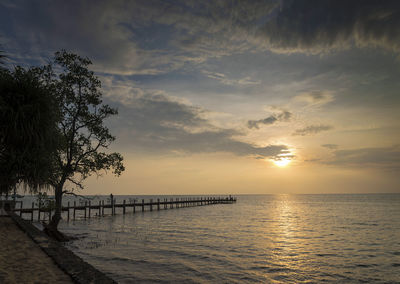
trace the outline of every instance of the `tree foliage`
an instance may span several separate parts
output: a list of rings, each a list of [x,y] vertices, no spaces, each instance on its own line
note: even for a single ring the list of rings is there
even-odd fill
[[[58,128],[61,139],[56,155],[52,178],[48,181],[55,188],[56,211],[50,225],[55,229],[60,219],[60,212],[62,195],[76,189],[82,189],[84,180],[92,174],[99,174],[103,171],[112,170],[114,174],[118,176],[124,171],[123,158],[119,153],[109,153],[105,151],[115,139],[104,124],[104,119],[117,114],[117,110],[107,105],[102,103],[100,88],[101,82],[88,67],[91,63],[89,59],[67,52],[63,50],[55,54],[54,62],[41,68],[37,68],[36,71],[51,93],[55,96],[61,116]]]
[[[106,150],[115,139],[104,124],[105,119],[117,114],[117,110],[107,105],[102,103],[101,82],[88,67],[92,62],[88,59],[62,50],[56,53],[53,61],[46,66],[33,68],[26,70],[17,66],[13,72],[4,69],[0,71],[0,190],[9,191],[12,187],[21,182],[30,187],[34,191],[41,187],[51,186],[54,190],[55,198],[55,213],[48,228],[57,232],[57,227],[61,217],[62,198],[63,194],[72,192],[76,189],[83,189],[83,181],[93,174],[99,175],[104,171],[112,170],[114,174],[118,176],[124,171],[123,158],[119,153],[111,153]]]
[[[6,57],[3,51],[1,49],[0,52],[0,70],[4,69],[4,60]]]
[[[27,70],[17,66],[12,72],[4,69],[0,71],[0,188],[2,192],[8,192],[18,184],[22,183],[33,191],[48,186],[49,179],[52,175],[52,167],[54,154],[58,144],[58,132],[57,128],[58,114],[56,104],[54,98],[38,77],[35,71],[31,69]]]

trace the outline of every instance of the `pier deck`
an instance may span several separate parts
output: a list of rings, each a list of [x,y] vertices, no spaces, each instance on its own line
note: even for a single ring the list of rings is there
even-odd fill
[[[62,207],[62,212],[66,212],[66,218],[68,222],[71,219],[76,220],[76,212],[83,212],[83,218],[91,218],[92,216],[101,217],[107,215],[115,215],[117,207],[122,209],[122,214],[127,214],[129,210],[132,213],[157,210],[164,210],[176,208],[221,204],[231,204],[236,202],[236,197],[228,197],[199,197],[177,198],[167,198],[159,199],[161,198],[147,200],[141,199],[141,201],[135,199],[128,202],[124,199],[122,203],[117,203],[114,199],[109,203],[104,204],[104,200],[99,201],[97,204],[92,204],[92,201],[87,201],[83,204],[76,205],[76,201],[71,205],[69,201],[67,205]],[[23,208],[23,203],[21,202],[20,208],[13,209],[14,212],[22,217],[25,214],[29,214],[31,218],[29,220],[34,221],[34,213],[38,221],[44,221],[41,217],[41,213],[47,213],[49,221],[53,212],[53,211],[45,208],[35,207],[33,202],[31,208]]]

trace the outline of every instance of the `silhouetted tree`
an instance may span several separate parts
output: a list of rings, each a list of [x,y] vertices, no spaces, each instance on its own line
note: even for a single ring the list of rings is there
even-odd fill
[[[61,217],[62,195],[77,189],[83,189],[83,181],[94,173],[99,174],[104,170],[111,170],[118,176],[125,170],[122,163],[123,157],[118,153],[109,153],[103,152],[115,139],[104,124],[104,120],[110,116],[117,114],[117,110],[102,103],[100,90],[101,82],[88,67],[91,63],[89,59],[67,52],[63,50],[55,54],[54,62],[42,68],[38,68],[37,72],[45,83],[50,91],[56,98],[61,115],[61,119],[58,126],[62,138],[55,160],[55,166],[53,175],[49,182],[54,189],[56,210],[47,229],[48,233],[54,233],[58,235],[57,227]]]
[[[0,71],[0,189],[3,193],[8,192],[21,182],[32,191],[48,186],[48,181],[52,173],[52,164],[54,160],[54,154],[57,147],[58,139],[58,135],[57,122],[58,118],[57,107],[54,98],[40,80],[36,73],[32,69],[26,70],[20,67],[16,67],[14,71],[10,71],[4,69]]]

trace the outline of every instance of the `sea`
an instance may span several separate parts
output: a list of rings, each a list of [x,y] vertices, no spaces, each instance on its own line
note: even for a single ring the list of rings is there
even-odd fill
[[[93,209],[91,219],[79,215],[76,220],[60,222],[60,230],[69,235],[75,235],[77,239],[65,244],[72,251],[119,283],[400,283],[400,194],[323,194],[317,195],[237,195],[237,202],[233,204],[221,204],[142,212],[128,208],[124,216],[118,207],[116,216],[96,217]],[[117,196],[117,203],[134,199],[179,198],[183,196]],[[103,196],[95,198],[107,199]]]

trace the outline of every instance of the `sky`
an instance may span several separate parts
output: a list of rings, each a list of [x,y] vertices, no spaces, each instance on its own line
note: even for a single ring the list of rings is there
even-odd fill
[[[0,0],[0,44],[7,55],[9,65],[35,66],[47,64],[56,51],[63,49],[88,57],[93,61],[92,69],[101,80],[104,102],[118,109],[119,114],[106,122],[117,139],[110,149],[123,154],[126,170],[119,179],[110,174],[89,178],[84,194],[261,194],[300,193],[371,193],[400,192],[400,1],[339,0],[279,1],[156,1],[92,1]]]

